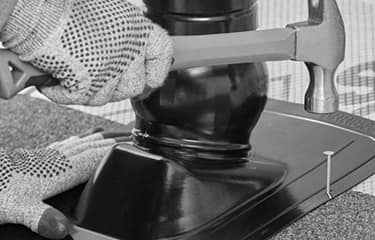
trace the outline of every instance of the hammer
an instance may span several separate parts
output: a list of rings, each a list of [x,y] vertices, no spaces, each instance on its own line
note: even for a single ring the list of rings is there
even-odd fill
[[[174,59],[170,70],[175,70],[194,67],[256,62],[289,60],[302,61],[306,64],[310,77],[310,83],[305,96],[305,110],[312,113],[331,113],[338,110],[338,95],[335,85],[335,77],[337,68],[344,59],[345,51],[345,30],[343,20],[339,9],[336,0],[308,0],[308,20],[306,21],[287,25],[286,27],[267,30],[202,35],[182,36],[172,36],[174,47]],[[7,50],[0,50],[0,97],[8,99],[24,88],[32,85],[41,86],[57,84],[50,76],[19,60],[16,55]]]

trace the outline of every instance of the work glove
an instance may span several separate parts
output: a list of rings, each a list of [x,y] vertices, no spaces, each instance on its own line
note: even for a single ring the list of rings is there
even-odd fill
[[[141,9],[124,0],[18,0],[1,34],[1,40],[4,46],[17,54],[23,60],[52,75],[55,79],[60,80],[60,84],[56,86],[40,88],[41,92],[53,101],[62,104],[102,105],[108,102],[117,101],[133,97],[144,98],[154,89],[162,85],[168,73],[172,60],[173,45],[167,32],[144,16]]]
[[[43,203],[42,201],[53,196],[70,189],[88,180],[100,162],[117,142],[129,140],[129,137],[122,133],[98,132],[96,130],[91,133],[81,136],[72,137],[63,141],[54,143],[47,147],[30,151],[29,150],[21,149],[14,151],[0,150],[0,224],[9,223],[24,225],[39,234],[50,239],[59,239],[64,237],[68,234],[69,228],[69,223],[66,217],[56,209]]]

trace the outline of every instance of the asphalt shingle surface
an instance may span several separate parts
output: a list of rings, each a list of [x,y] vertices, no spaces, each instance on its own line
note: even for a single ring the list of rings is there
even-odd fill
[[[275,236],[272,240],[375,240],[375,197],[373,196],[357,192],[350,191],[350,192],[345,193],[312,212],[283,231],[279,234]]]
[[[14,98],[8,101],[0,100],[0,147],[10,149],[22,147],[28,148],[43,147],[55,141],[62,140],[73,135],[81,134],[91,128],[97,127],[101,127],[107,130],[114,130],[119,129],[126,130],[131,128],[117,123],[77,111],[41,100],[22,95]]]

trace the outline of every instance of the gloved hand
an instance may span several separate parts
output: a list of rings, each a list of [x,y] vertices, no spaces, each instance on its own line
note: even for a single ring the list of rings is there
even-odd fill
[[[41,201],[69,189],[88,180],[89,177],[97,167],[99,163],[117,142],[130,139],[122,133],[98,132],[79,137],[72,137],[66,140],[52,144],[46,148],[37,149],[30,151],[22,149],[10,152],[5,150],[0,150],[0,224],[7,223],[22,224],[45,237],[53,239],[59,239],[65,237],[68,233],[69,223],[65,216],[57,210]]]
[[[166,31],[143,16],[142,11],[125,0],[50,0],[19,0],[0,35],[4,46],[19,55],[22,60],[27,61],[38,68],[51,74],[55,78],[61,81],[59,86],[40,88],[41,92],[53,101],[63,104],[102,105],[108,102],[141,96],[162,85],[168,73],[172,60],[173,45]]]

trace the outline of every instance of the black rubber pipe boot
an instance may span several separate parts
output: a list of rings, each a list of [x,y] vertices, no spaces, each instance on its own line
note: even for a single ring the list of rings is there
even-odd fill
[[[145,150],[165,156],[178,159],[188,164],[205,163],[225,164],[235,161],[243,161],[247,156],[250,149],[249,139],[251,132],[264,108],[266,102],[267,82],[267,76],[265,66],[261,63],[255,64],[242,64],[195,68],[172,72],[163,87],[145,100],[132,102],[136,115],[136,129],[134,133],[137,145]],[[257,0],[224,0],[220,1],[208,0],[144,0],[148,8],[147,16],[168,30],[171,35],[189,35],[233,32],[255,30],[257,26]]]
[[[263,196],[281,184],[285,176],[285,165],[253,156],[249,157],[250,149],[249,138],[264,108],[267,98],[267,74],[263,63],[194,68],[171,72],[165,84],[145,100],[133,100],[132,104],[136,114],[136,123],[133,131],[134,145],[121,145],[117,146],[86,187],[77,209],[77,218],[80,225],[91,230],[120,239],[145,240],[157,239],[192,240],[241,240],[255,227],[260,215],[247,211]],[[210,0],[145,0],[148,10],[147,15],[165,28],[173,35],[222,33],[255,30],[257,26],[257,4],[255,0],[218,1]]]

